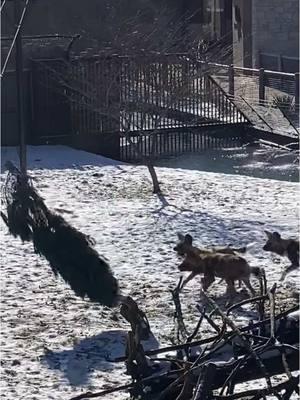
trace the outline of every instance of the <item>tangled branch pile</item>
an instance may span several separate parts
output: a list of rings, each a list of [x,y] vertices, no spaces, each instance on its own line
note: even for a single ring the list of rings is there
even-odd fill
[[[132,400],[220,400],[249,399],[254,400],[265,399],[270,394],[279,399],[288,400],[294,392],[299,393],[299,375],[292,374],[299,366],[299,313],[298,305],[275,316],[275,300],[276,284],[268,291],[266,279],[261,286],[261,292],[259,296],[241,301],[224,311],[212,299],[202,292],[203,307],[198,307],[200,318],[192,334],[187,333],[179,297],[181,281],[171,293],[175,306],[175,327],[179,344],[148,351],[144,351],[142,343],[143,338],[135,332],[129,332],[125,356],[113,361],[118,362],[125,362],[127,372],[132,378],[132,383],[95,393],[89,392],[70,399],[79,400],[91,398],[102,398],[113,392],[129,390]],[[249,303],[254,304],[258,313],[256,321],[242,327],[237,327],[230,313]],[[201,329],[203,320],[207,321],[215,332],[212,336],[201,338]],[[276,385],[270,378],[284,373],[287,378]],[[264,388],[249,382],[255,379],[263,379],[266,383]],[[247,383],[246,390],[242,391],[236,386],[240,383]],[[158,358],[158,354],[165,354],[165,357]],[[194,339],[200,332],[200,339]],[[269,315],[265,314],[268,305]]]

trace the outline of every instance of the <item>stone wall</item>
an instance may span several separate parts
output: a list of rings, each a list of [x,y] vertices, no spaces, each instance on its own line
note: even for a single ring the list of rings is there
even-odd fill
[[[299,58],[299,0],[252,0],[252,41],[253,67],[259,67],[259,52],[264,53],[273,54],[279,56]],[[274,69],[278,69],[276,57],[274,57]]]
[[[232,0],[232,20],[233,42],[233,63],[238,66],[247,67],[252,67],[252,48],[251,43],[252,38],[251,31],[251,23],[252,19],[251,10],[251,0]]]

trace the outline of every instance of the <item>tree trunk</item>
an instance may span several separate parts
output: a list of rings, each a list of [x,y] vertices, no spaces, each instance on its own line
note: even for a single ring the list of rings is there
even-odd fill
[[[136,144],[132,140],[128,132],[124,134],[129,144],[133,146],[134,150],[142,160],[145,164],[147,167],[151,177],[153,186],[153,193],[156,194],[161,194],[160,184],[159,183],[155,168],[154,168],[152,155],[153,153],[154,147],[157,139],[156,138],[152,138],[150,151],[150,155],[147,157],[143,155]]]
[[[154,167],[150,160],[147,160],[147,164],[146,164],[148,169],[151,176],[153,187],[153,193],[156,194],[161,194],[160,184],[159,183],[155,168]]]

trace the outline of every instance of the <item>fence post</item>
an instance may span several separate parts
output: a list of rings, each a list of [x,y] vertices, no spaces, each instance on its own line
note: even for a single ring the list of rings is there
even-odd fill
[[[295,73],[295,108],[297,113],[299,113],[299,91],[300,75],[299,73]]]
[[[262,105],[263,105],[265,98],[265,86],[264,77],[265,77],[264,73],[264,69],[262,68],[260,68],[259,71],[259,104]]]
[[[14,17],[15,25],[17,28],[17,33],[15,45],[15,54],[16,76],[17,98],[17,118],[19,138],[19,146],[20,168],[21,172],[24,174],[26,173],[27,165],[26,142],[25,120],[24,107],[24,89],[23,91],[24,84],[23,61],[22,36],[22,22],[19,28],[18,27],[21,16],[21,0],[14,0]]]
[[[234,96],[234,66],[232,63],[229,67],[228,71],[229,87],[229,94],[233,96]]]
[[[257,55],[256,68],[259,68],[257,69],[261,68],[261,54],[260,50],[258,50]]]

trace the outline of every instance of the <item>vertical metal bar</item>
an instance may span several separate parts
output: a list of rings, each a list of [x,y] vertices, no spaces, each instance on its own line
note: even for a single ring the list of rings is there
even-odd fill
[[[16,43],[16,76],[17,98],[17,117],[19,137],[19,143],[20,169],[23,174],[27,173],[26,172],[26,167],[27,163],[26,158],[26,148],[25,127],[24,108],[23,77],[23,65],[22,42],[22,26],[21,26],[17,35],[15,45]],[[18,29],[21,16],[20,7],[20,0],[14,0],[14,17],[16,31]]]
[[[263,105],[265,98],[265,77],[264,70],[265,69],[261,68],[259,70],[259,104],[262,105]]]
[[[214,109],[214,116],[215,120],[218,120],[217,115],[217,90],[215,86],[214,88],[214,99],[213,103]]]
[[[211,97],[211,86],[210,82],[211,83],[208,77],[207,76],[207,81],[206,79],[207,85],[207,116],[209,119],[210,121],[211,117],[211,109],[210,105]]]
[[[218,100],[217,98],[218,107],[217,112],[218,118],[220,122],[224,123],[224,121],[222,117],[222,100],[223,94],[218,88],[217,93]]]
[[[200,75],[199,79],[197,79],[197,90],[199,102],[198,105],[200,109],[200,116],[203,117],[202,113],[203,107],[203,77]],[[199,86],[199,82],[200,84],[200,89]]]
[[[295,76],[295,104],[296,110],[299,114],[299,92],[300,74],[298,73],[296,73]]]
[[[193,75],[192,80],[193,78],[192,85],[192,94],[191,92],[193,107],[193,112],[194,116],[197,115],[198,115],[198,109],[196,112],[196,95],[195,84],[195,80],[197,75],[196,72],[196,67],[194,63],[193,66]],[[194,123],[193,125],[195,125]]]
[[[234,66],[232,63],[229,67],[228,71],[229,87],[229,94],[233,96],[234,96]]]

